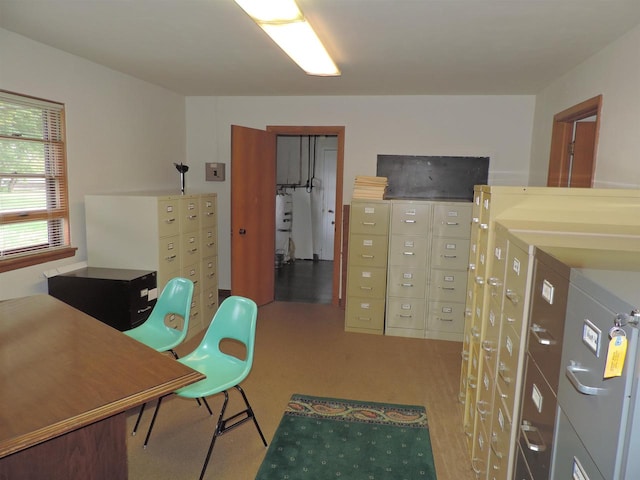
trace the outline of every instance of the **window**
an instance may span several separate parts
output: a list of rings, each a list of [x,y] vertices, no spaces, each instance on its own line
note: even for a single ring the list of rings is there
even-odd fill
[[[0,91],[0,272],[6,271],[71,256],[76,252],[70,245],[68,197],[65,146],[64,105],[57,103]]]

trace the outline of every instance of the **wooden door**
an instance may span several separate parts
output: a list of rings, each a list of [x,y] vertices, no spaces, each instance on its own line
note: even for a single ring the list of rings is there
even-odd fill
[[[260,306],[274,301],[275,227],[276,172],[276,135],[267,131],[232,125],[231,130],[231,294],[251,298]]]
[[[592,186],[592,179],[594,171],[595,153],[596,121],[577,121],[574,127],[574,137],[572,150],[573,158],[571,164],[569,187],[581,187],[588,188]]]
[[[550,159],[548,173],[547,186],[564,187],[592,187],[594,178],[602,95],[599,95],[574,106],[555,115],[554,120],[552,134]],[[583,121],[592,117],[595,121]]]

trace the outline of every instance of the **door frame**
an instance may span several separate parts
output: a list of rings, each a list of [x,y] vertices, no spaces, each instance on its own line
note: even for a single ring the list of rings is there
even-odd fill
[[[598,140],[602,103],[602,95],[598,95],[571,107],[554,115],[551,144],[551,148],[547,181],[547,186],[552,187],[566,186],[568,182],[570,163],[570,154],[567,147],[571,143],[574,129],[574,123],[578,121],[596,115],[596,120],[590,186],[593,186]]]
[[[266,130],[277,135],[301,135],[299,136],[313,135],[336,136],[337,140],[336,174],[335,211],[334,259],[332,281],[332,305],[339,306],[341,287],[341,263],[344,261],[341,256],[342,234],[342,213],[343,191],[344,148],[345,126],[279,126],[267,126]]]

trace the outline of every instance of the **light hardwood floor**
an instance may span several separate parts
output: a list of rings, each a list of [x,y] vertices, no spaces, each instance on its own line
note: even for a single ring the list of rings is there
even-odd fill
[[[275,302],[260,308],[253,370],[243,384],[266,438],[270,441],[278,425],[287,402],[293,393],[361,400],[426,406],[438,480],[471,480],[475,478],[471,469],[462,428],[462,407],[457,399],[460,369],[460,343],[351,333],[344,332],[344,311],[331,305]],[[148,448],[143,450],[142,445],[151,414],[150,408],[145,414],[138,435],[128,440],[130,480],[176,480],[197,478],[209,444],[215,419],[193,401],[171,397],[163,403]],[[217,441],[206,475],[207,479],[234,480],[253,480],[266,452],[252,424],[245,424],[223,436]],[[197,338],[178,349],[184,354],[196,346]],[[211,409],[219,409],[221,400],[219,395],[210,399]],[[240,405],[241,401],[232,391],[230,405]],[[132,428],[136,412],[128,412],[128,426]]]

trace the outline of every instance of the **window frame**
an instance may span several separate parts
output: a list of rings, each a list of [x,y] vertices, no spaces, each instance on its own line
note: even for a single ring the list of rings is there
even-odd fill
[[[0,252],[0,273],[74,256],[78,248],[71,246],[69,214],[67,158],[66,157],[66,129],[65,104],[0,89],[0,100],[15,105],[25,104],[25,108],[42,108],[42,113],[56,111],[59,116],[59,133],[55,140],[44,135],[42,139],[25,138],[26,141],[36,141],[44,144],[55,142],[60,153],[54,158],[47,153],[48,148],[44,149],[44,156],[45,166],[43,174],[45,179],[45,195],[51,194],[51,190],[56,190],[54,206],[47,200],[47,207],[38,211],[27,210],[23,211],[4,212],[0,211],[0,225],[17,224],[28,218],[28,221],[47,221],[49,230],[53,228],[51,222],[62,222],[61,226],[55,228],[59,232],[56,236],[59,242],[54,245],[48,244],[27,246],[6,252]],[[0,140],[14,140],[21,137],[20,133],[12,135],[7,132],[0,132]],[[58,174],[53,176],[47,174],[51,169],[52,161],[57,167]],[[55,178],[55,189],[51,189],[50,177]]]

